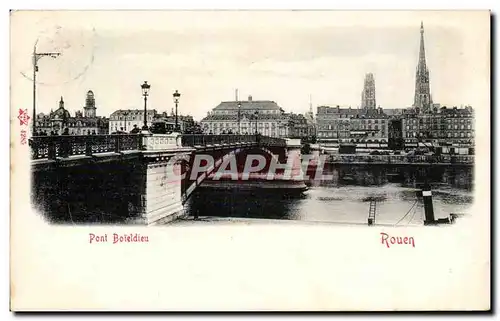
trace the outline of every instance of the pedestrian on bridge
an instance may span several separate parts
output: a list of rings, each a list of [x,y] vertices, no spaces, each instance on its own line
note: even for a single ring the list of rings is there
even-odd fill
[[[138,125],[134,124],[134,128],[129,132],[132,134],[136,134],[140,132],[140,129],[136,126]]]

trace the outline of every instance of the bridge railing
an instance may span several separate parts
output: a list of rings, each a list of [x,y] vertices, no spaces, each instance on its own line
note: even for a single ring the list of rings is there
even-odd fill
[[[182,135],[182,145],[191,147],[196,146],[205,146],[209,145],[222,144],[245,143],[254,143],[258,141],[256,135],[234,135],[230,134],[222,135],[212,135],[192,134]]]
[[[287,145],[286,140],[281,138],[271,137],[265,136],[261,136],[260,141],[261,144],[267,146],[286,147]]]
[[[256,143],[268,146],[286,146],[286,142],[283,138],[279,138],[264,136],[259,134],[253,135],[240,135],[230,134],[214,135],[192,134],[182,135],[182,145],[191,147],[196,146],[203,146],[219,144],[250,143]]]
[[[31,149],[32,159],[56,159],[56,157],[65,157],[77,155],[85,155],[90,156],[93,154],[111,152],[118,152],[130,150],[141,150],[141,135],[135,134],[124,134],[122,135],[72,135],[50,136],[34,136],[29,141]]]
[[[115,134],[113,135],[78,135],[34,136],[29,141],[32,155],[32,159],[55,159],[58,157],[64,158],[76,155],[85,155],[90,156],[94,154],[110,152],[118,152],[130,150],[158,150],[175,146],[179,147],[184,146],[188,147],[214,145],[217,144],[254,143],[266,146],[286,146],[286,141],[283,139],[258,135],[234,135],[230,134],[222,135],[205,135],[189,134],[181,136],[181,145],[179,145],[177,138],[169,135],[152,135],[130,134]]]

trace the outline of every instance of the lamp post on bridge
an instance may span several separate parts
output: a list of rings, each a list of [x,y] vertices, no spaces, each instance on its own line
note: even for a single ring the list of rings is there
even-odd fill
[[[255,122],[255,134],[258,134],[258,118],[259,112],[257,111],[254,112]]]
[[[176,132],[180,132],[180,130],[178,120],[178,107],[179,99],[181,95],[178,91],[179,90],[175,90],[174,94],[173,95],[175,106],[175,130]]]
[[[144,98],[144,121],[143,128],[142,126],[143,131],[148,131],[147,120],[147,98],[149,94],[150,87],[152,87],[146,82],[148,81],[143,81],[145,82],[141,85],[142,93],[142,94]]]

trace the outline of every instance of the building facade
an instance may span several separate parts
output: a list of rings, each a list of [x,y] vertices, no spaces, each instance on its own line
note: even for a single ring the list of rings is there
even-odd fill
[[[402,117],[395,116],[397,117],[391,116],[389,116],[388,132],[388,148],[392,150],[401,150],[404,148],[403,127],[403,122],[401,118]]]
[[[277,137],[288,137],[290,130],[290,118],[276,102],[267,100],[253,100],[251,95],[247,101],[223,101],[210,112],[200,122],[203,132],[207,134],[253,134],[258,133],[266,136]]]
[[[326,147],[337,147],[342,143],[371,144],[375,147],[386,147],[388,142],[388,117],[381,108],[367,110],[363,109],[342,108],[339,106],[334,107],[324,106],[319,106],[317,109],[316,121],[317,125],[317,138],[319,143]]]
[[[310,124],[305,116],[301,114],[297,114],[291,113],[286,115],[289,119],[289,137],[292,138],[307,138],[311,136],[311,128]]]
[[[194,133],[199,132],[198,125],[194,119],[191,115],[178,115],[177,120],[179,128],[181,133]],[[161,121],[168,125],[173,131],[175,127],[175,114],[172,109],[170,115],[166,112],[160,113],[155,116],[155,121]]]
[[[425,113],[418,113],[414,110],[411,110],[402,117],[402,133],[405,143],[405,147],[423,147],[430,146],[451,145],[465,147],[473,147],[475,134],[474,119],[474,112],[472,107],[469,106],[462,108],[455,107],[451,108],[444,107],[436,108],[431,112]]]
[[[77,111],[73,117],[65,107],[65,103],[63,97],[60,98],[59,105],[55,111],[52,111],[48,114],[41,113],[36,116],[36,123],[37,133],[34,135],[41,135],[62,134],[65,129],[68,129],[69,134],[74,135],[103,134],[108,134],[109,120],[105,117],[100,117],[96,115],[96,109],[94,93],[90,90],[86,94],[85,104],[82,111]]]
[[[144,125],[144,110],[134,109],[128,109],[124,110],[120,109],[115,111],[110,115],[109,122],[109,126],[108,133],[110,134],[115,133],[120,131],[129,132],[136,128],[142,129]],[[150,127],[157,114],[157,110],[147,110],[146,117],[147,126]]]

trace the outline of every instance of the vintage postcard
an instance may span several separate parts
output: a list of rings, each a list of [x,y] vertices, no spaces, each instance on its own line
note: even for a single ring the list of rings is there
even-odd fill
[[[490,11],[60,11],[20,11],[10,12],[11,207],[10,219],[11,311],[481,311],[490,310]]]

